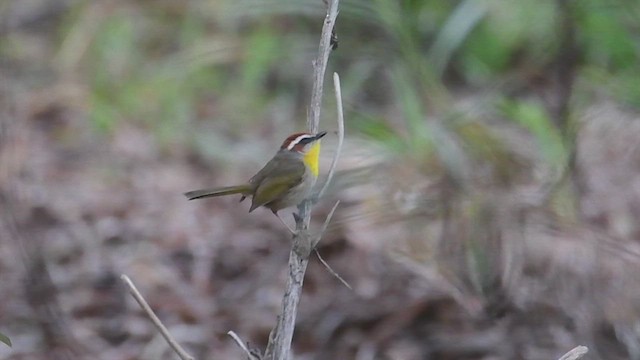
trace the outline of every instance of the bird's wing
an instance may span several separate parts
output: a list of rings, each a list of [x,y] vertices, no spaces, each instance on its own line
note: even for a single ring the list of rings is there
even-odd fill
[[[252,201],[252,205],[249,211],[253,211],[256,207],[262,206],[279,199],[291,189],[300,184],[304,177],[305,167],[302,161],[281,161],[277,159],[273,159],[271,163],[266,166],[252,179],[257,186]]]

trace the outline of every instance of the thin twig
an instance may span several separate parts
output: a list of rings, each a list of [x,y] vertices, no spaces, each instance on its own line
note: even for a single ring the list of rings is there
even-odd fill
[[[327,178],[323,186],[316,197],[316,201],[321,198],[324,194],[333,178],[337,165],[339,157],[341,153],[344,137],[344,117],[342,99],[340,81],[339,75],[334,72],[333,76],[337,110],[338,134],[338,142],[334,156],[328,174]]]
[[[318,259],[321,263],[323,265],[324,265],[327,270],[332,275],[337,279],[346,287],[351,290],[353,290],[353,289],[349,283],[340,276],[337,272],[333,270],[330,266],[321,256],[317,248],[314,248],[314,251]]]
[[[561,357],[559,360],[577,360],[581,358],[586,354],[588,353],[588,348],[585,346],[580,345],[571,350]]]
[[[323,235],[326,231],[331,220],[337,208],[341,201],[337,201],[327,216],[319,234],[314,241],[313,245],[313,249],[320,262],[324,265],[326,269],[344,285],[351,290],[353,290],[351,286],[336,272],[332,269],[329,265],[321,256],[316,248],[317,243],[320,241]]]
[[[246,345],[234,331],[228,331],[227,333],[230,337],[234,338],[233,339],[244,352],[245,352],[249,359],[259,359],[256,355],[251,352]]]
[[[278,319],[276,327],[271,332],[264,358],[271,360],[287,360],[289,357],[297,313],[297,309],[301,296],[304,277],[312,249],[313,239],[309,232],[311,201],[304,201],[299,207],[299,221],[295,221],[297,233],[294,237],[289,259],[289,274],[282,302],[282,312]],[[316,134],[319,125],[324,76],[329,55],[331,51],[331,36],[338,13],[338,6],[339,0],[331,0],[328,5],[327,14],[324,21],[317,58],[313,64],[314,69],[311,101],[307,121],[308,131]]]
[[[320,234],[314,239],[313,240],[312,245],[312,249],[316,247],[318,242],[320,241],[323,235],[326,231],[331,220],[336,210],[340,203],[338,199],[327,216],[318,234]]]
[[[121,279],[127,286],[131,294],[153,323],[170,346],[182,360],[194,360],[194,357],[187,353],[172,336],[148,304],[144,298],[127,275],[122,274]]]
[[[311,133],[316,133],[319,125],[325,72],[329,55],[332,49],[331,40],[333,30],[338,13],[338,8],[339,0],[329,0],[327,6],[327,13],[322,30],[317,59],[313,62],[314,70],[314,76],[311,100],[307,121],[307,125]]]

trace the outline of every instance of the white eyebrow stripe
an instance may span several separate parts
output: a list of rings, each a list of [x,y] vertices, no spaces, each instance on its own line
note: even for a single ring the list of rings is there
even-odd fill
[[[306,138],[311,138],[314,136],[307,134],[301,134],[303,135],[299,135],[298,137],[291,141],[287,147],[287,150],[291,150],[302,140]]]

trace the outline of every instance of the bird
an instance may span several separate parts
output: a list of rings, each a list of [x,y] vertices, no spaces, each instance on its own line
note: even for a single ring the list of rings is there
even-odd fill
[[[261,206],[267,208],[293,233],[296,232],[279,216],[278,211],[299,204],[309,196],[319,174],[319,165],[320,139],[327,135],[326,130],[315,134],[300,132],[289,135],[283,142],[276,154],[246,183],[237,185],[203,189],[191,191],[184,193],[188,200],[192,200],[236,194],[242,195],[240,202],[250,196],[252,200],[249,213]]]

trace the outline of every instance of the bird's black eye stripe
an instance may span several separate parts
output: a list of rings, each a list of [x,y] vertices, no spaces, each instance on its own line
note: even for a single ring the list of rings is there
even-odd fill
[[[304,138],[299,141],[300,144],[307,144],[311,142],[311,141],[315,139],[311,138]]]

